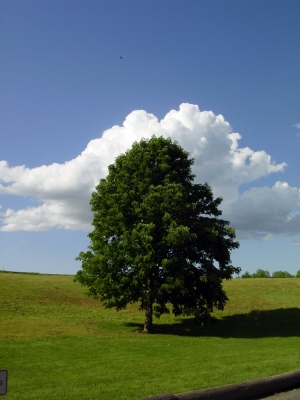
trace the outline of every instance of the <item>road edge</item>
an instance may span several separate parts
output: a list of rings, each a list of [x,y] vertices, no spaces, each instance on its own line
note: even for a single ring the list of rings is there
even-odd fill
[[[223,386],[211,388],[192,391],[178,394],[166,393],[139,399],[140,400],[253,400],[289,390],[300,388],[300,370],[297,370],[286,373],[269,377],[252,380],[234,384],[230,384]]]

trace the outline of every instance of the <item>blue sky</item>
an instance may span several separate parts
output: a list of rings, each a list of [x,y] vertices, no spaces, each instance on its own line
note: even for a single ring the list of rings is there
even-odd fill
[[[188,1],[11,1],[1,0],[0,5],[0,136],[0,201],[1,207],[0,248],[1,254],[0,269],[54,273],[75,273],[81,265],[73,259],[89,244],[87,236],[90,222],[89,197],[96,182],[105,175],[108,165],[135,140],[157,133],[174,138],[196,158],[195,171],[199,182],[209,181],[216,195],[224,197],[223,214],[237,230],[240,248],[232,253],[232,263],[251,273],[260,268],[272,271],[281,269],[294,273],[300,269],[300,83],[299,75],[300,55],[300,4],[298,0],[266,1]]]

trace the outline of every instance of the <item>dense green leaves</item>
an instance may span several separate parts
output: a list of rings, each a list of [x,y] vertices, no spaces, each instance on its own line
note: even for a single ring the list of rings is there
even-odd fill
[[[251,274],[247,271],[240,277],[242,278],[269,278],[271,277],[269,271],[260,269],[258,269],[255,273]],[[294,276],[288,272],[286,271],[274,271],[272,274],[272,278],[293,278]],[[297,274],[295,277],[300,277],[300,269],[297,273]]]
[[[270,275],[269,271],[265,270],[259,269],[251,276],[254,278],[270,278]]]
[[[89,235],[91,242],[88,252],[81,252],[78,258],[82,263],[82,269],[78,271],[75,279],[88,287],[90,294],[101,300],[106,307],[125,308],[128,303],[139,302],[140,308],[145,310],[149,322],[145,326],[145,330],[151,330],[152,311],[158,316],[169,311],[170,303],[175,314],[193,315],[200,320],[207,316],[214,308],[223,309],[227,299],[222,287],[222,280],[231,278],[232,274],[240,271],[230,264],[230,251],[238,247],[233,229],[229,227],[229,223],[219,218],[221,212],[218,207],[223,199],[214,199],[212,191],[208,184],[194,184],[191,169],[193,161],[181,147],[169,139],[151,137],[134,144],[130,150],[116,158],[115,163],[109,166],[108,178],[101,180],[91,198],[91,206],[94,213],[93,230]]]
[[[276,271],[272,273],[272,278],[293,278],[293,274],[292,276],[288,271]]]

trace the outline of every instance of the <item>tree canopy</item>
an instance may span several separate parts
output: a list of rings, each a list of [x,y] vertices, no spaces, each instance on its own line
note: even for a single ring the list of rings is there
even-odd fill
[[[281,271],[276,271],[272,273],[272,278],[293,278],[294,276],[287,271],[283,271],[279,270]]]
[[[269,271],[260,269],[259,268],[256,272],[251,275],[247,270],[241,277],[242,278],[271,278]],[[281,271],[274,271],[272,274],[272,278],[294,278],[294,276],[288,272],[287,271],[283,271],[279,270]],[[300,271],[298,271],[299,273],[299,278],[300,276]]]
[[[108,167],[108,176],[101,180],[92,195],[90,204],[94,213],[93,230],[89,235],[91,243],[88,250],[80,253],[77,259],[83,263],[74,279],[88,287],[89,294],[101,300],[105,307],[114,307],[118,310],[125,308],[130,303],[139,302],[141,310],[145,311],[144,332],[152,332],[152,314],[158,317],[171,311],[176,315],[194,316],[199,321],[210,315],[214,308],[223,309],[228,299],[222,285],[222,280],[231,278],[233,273],[239,273],[240,269],[231,265],[230,251],[238,247],[234,229],[229,226],[229,222],[220,219],[221,212],[218,207],[223,199],[213,197],[212,190],[208,184],[195,184],[191,168],[194,161],[184,149],[172,140],[153,136],[150,140],[142,139],[139,143],[135,142],[130,150],[116,158],[114,163]]]

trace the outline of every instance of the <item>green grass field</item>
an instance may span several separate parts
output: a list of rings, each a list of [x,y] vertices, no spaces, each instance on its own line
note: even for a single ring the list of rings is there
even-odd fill
[[[136,304],[121,312],[104,309],[99,302],[85,296],[85,290],[69,276],[8,273],[1,272],[0,277],[0,369],[7,369],[9,373],[8,393],[4,398],[8,400],[19,399],[61,399],[65,400],[88,399],[135,399],[166,392],[177,393],[258,378],[300,369],[300,279],[237,279],[223,283],[230,299],[225,310],[214,314],[216,323],[202,328],[193,324],[193,320],[166,316],[154,321],[156,334],[148,335],[135,333],[143,324],[143,313],[139,312]]]

